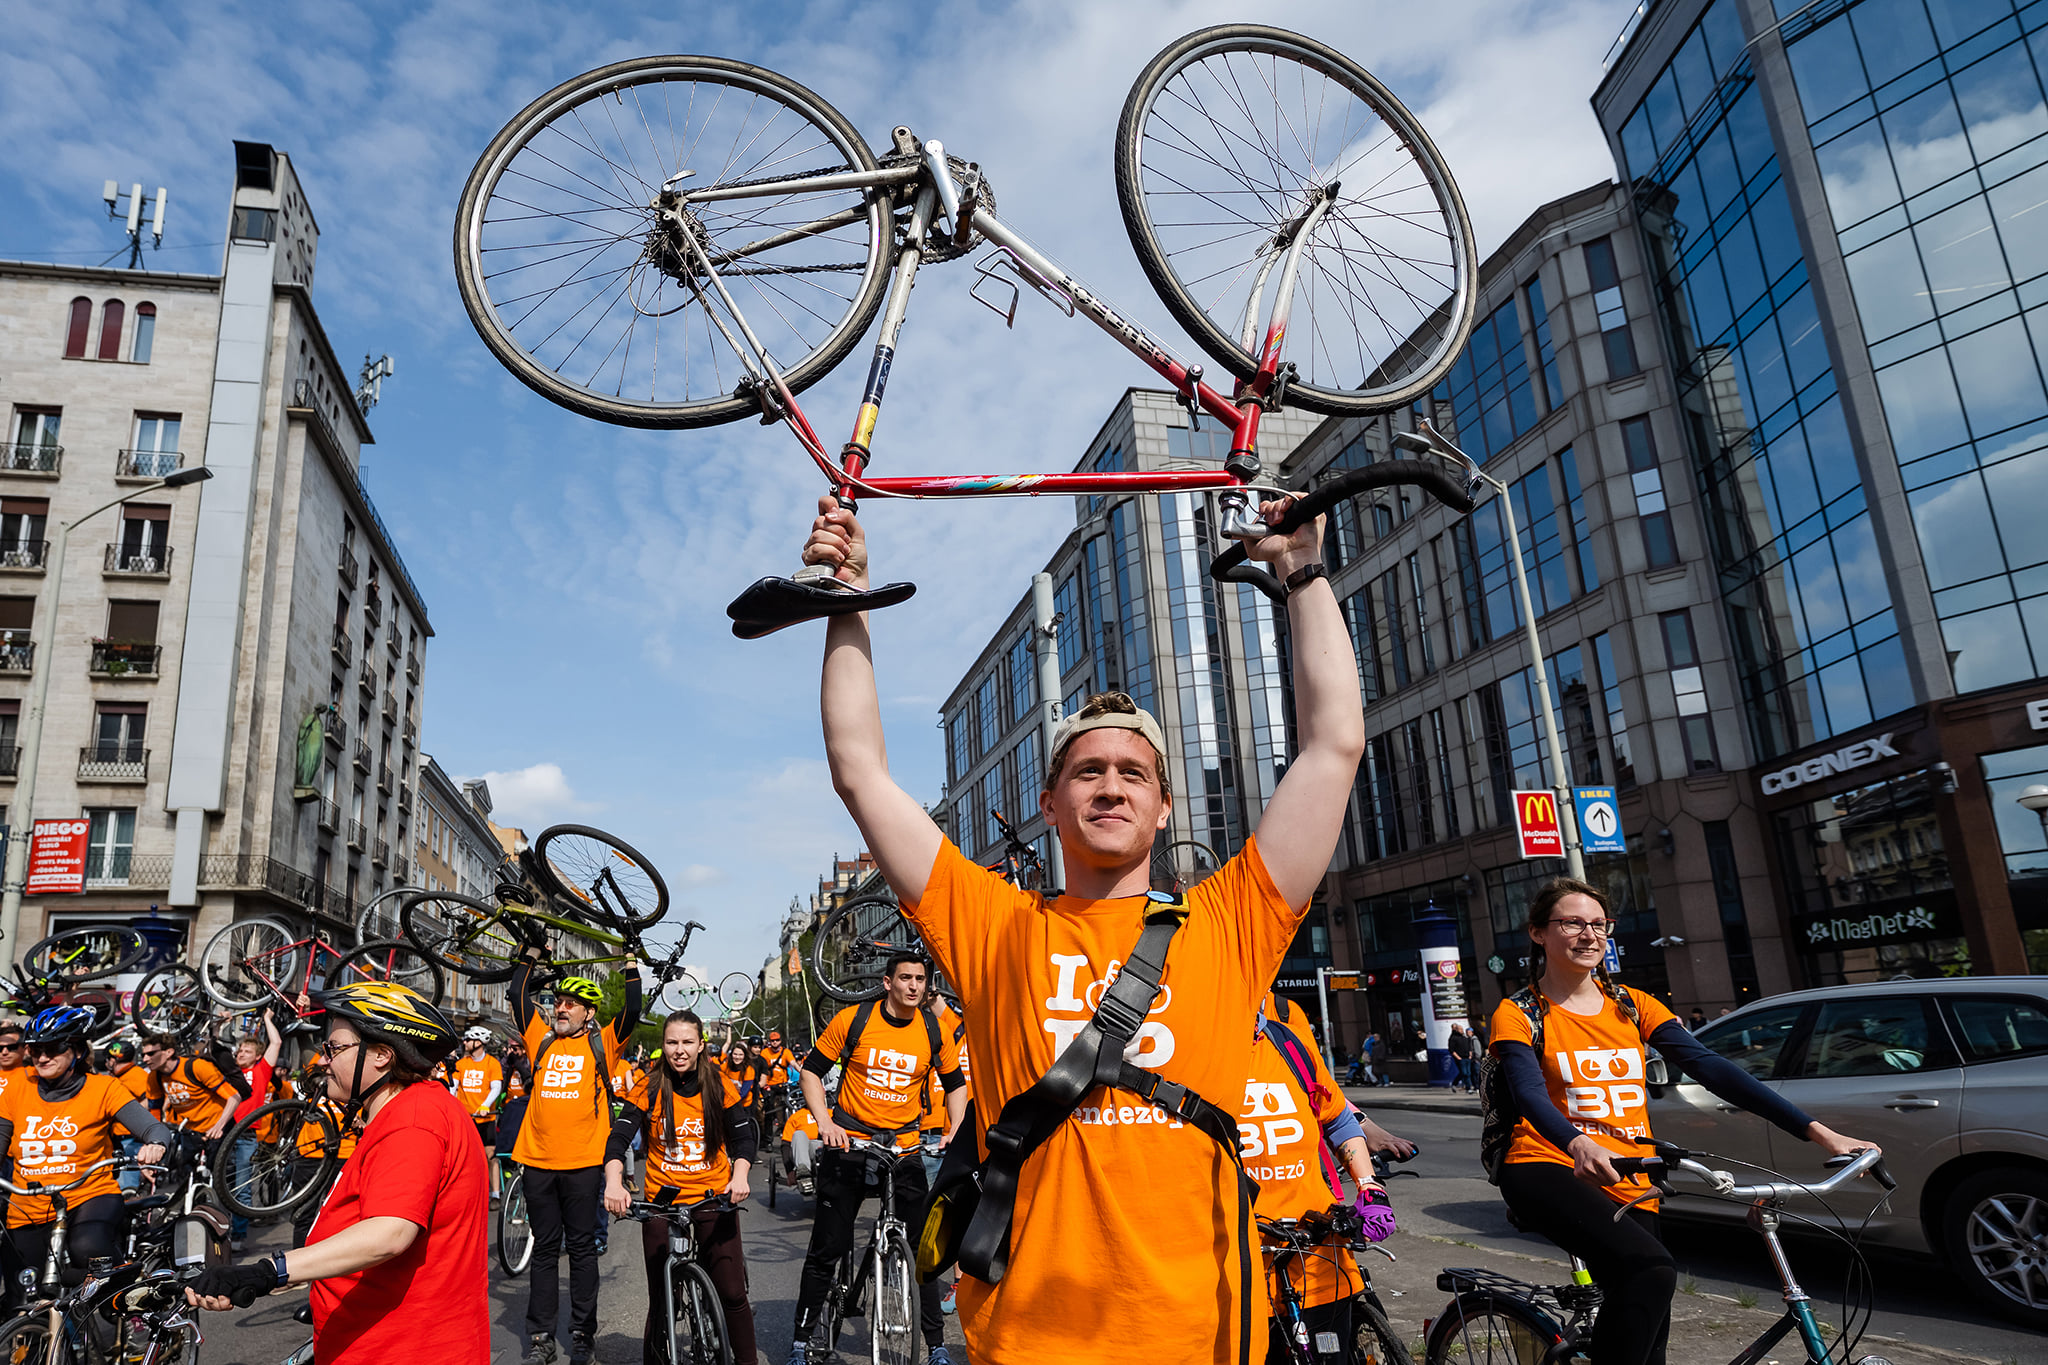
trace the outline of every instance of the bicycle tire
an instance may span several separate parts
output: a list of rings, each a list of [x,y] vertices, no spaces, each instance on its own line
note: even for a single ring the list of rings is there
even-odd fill
[[[919,1305],[912,1279],[914,1264],[907,1243],[895,1236],[889,1236],[881,1247],[870,1283],[869,1329],[871,1365],[917,1365],[921,1341],[918,1315]]]
[[[1425,1365],[1528,1365],[1549,1360],[1549,1353],[1563,1340],[1563,1332],[1549,1315],[1518,1298],[1485,1291],[1472,1291],[1456,1295],[1433,1322],[1425,1344]]]
[[[331,1117],[313,1101],[292,1098],[263,1105],[229,1127],[216,1152],[211,1173],[215,1193],[232,1213],[251,1219],[269,1219],[286,1215],[324,1191],[339,1163],[340,1136]],[[256,1161],[268,1161],[275,1169],[258,1174],[252,1169],[248,1188],[238,1190],[232,1170],[232,1151],[238,1138],[258,1134],[266,1123],[274,1125],[275,1141],[257,1143]],[[301,1141],[316,1129],[318,1146],[317,1167],[303,1179],[297,1169]]]
[[[46,1311],[18,1316],[0,1325],[0,1359],[11,1365],[53,1365],[50,1349],[49,1316]]]
[[[288,999],[304,976],[306,947],[290,925],[275,917],[259,916],[233,921],[211,936],[199,960],[199,978],[209,998],[226,1010],[243,1012],[259,1009],[273,1002],[289,985]]]
[[[897,901],[887,896],[868,896],[846,901],[829,914],[813,936],[809,962],[820,988],[833,1000],[850,1004],[879,998],[885,990],[880,972],[891,952],[900,950],[925,955],[924,945],[909,921],[901,917]],[[863,916],[877,913],[877,907],[886,907],[896,918],[879,917],[888,933],[856,934],[853,927]]]
[[[730,1015],[746,1009],[755,998],[756,982],[754,978],[742,972],[734,971],[722,978],[717,989],[717,999]]]
[[[532,1257],[534,1242],[523,1186],[523,1170],[516,1169],[504,1183],[495,1221],[494,1248],[499,1265],[507,1277],[515,1278],[525,1273]]]
[[[700,84],[748,94],[749,108],[726,113],[746,120],[764,100],[777,109],[744,149],[745,122],[735,130],[725,166],[709,181],[693,181],[684,192],[776,176],[875,169],[875,157],[850,121],[802,85],[752,64],[711,56],[651,56],[615,63],[570,79],[527,105],[487,145],[464,185],[454,227],[454,264],[463,304],[480,338],[506,368],[541,396],[584,416],[632,427],[677,428],[713,425],[762,412],[758,400],[737,390],[744,368],[735,356],[722,365],[702,293],[687,294],[659,263],[686,249],[665,235],[652,205],[658,191],[636,169],[613,163],[601,134],[574,137],[555,125],[609,95],[621,110],[629,90],[635,103],[626,124],[636,137],[644,128],[657,171],[684,170],[698,143],[683,149],[668,108],[674,163],[665,158],[644,108],[643,91],[682,82],[691,86],[682,126],[688,134]],[[880,307],[894,263],[890,194],[841,189],[826,203],[796,208],[791,222],[762,221],[786,200],[809,201],[804,195],[738,202],[763,206],[731,215],[714,203],[687,210],[707,250],[741,245],[757,231],[791,228],[860,206],[852,223],[789,243],[833,259],[789,258],[778,246],[733,274],[727,288],[765,302],[749,320],[794,394],[822,378],[858,344]],[[632,333],[623,334],[581,383],[560,372],[623,298],[636,320],[690,309],[694,297],[699,313],[675,325],[687,343],[693,331],[704,332],[714,384],[690,397],[689,353],[663,361],[655,325],[647,402],[625,397]],[[494,301],[492,280],[581,256],[554,291],[515,318],[500,313],[534,295],[511,294]],[[823,296],[819,275],[857,270],[860,283],[838,303],[806,294],[802,305],[771,283],[765,289],[744,279],[799,282]],[[616,286],[620,289],[558,363],[544,359],[555,336]],[[771,291],[820,321],[814,340],[773,302]],[[524,199],[502,196],[515,213],[493,217],[492,204],[508,174]],[[775,162],[748,159],[783,110],[792,118],[760,151]],[[655,383],[681,375],[682,394],[656,402]],[[702,141],[722,114],[714,99],[694,135]],[[825,152],[786,149],[809,128]],[[619,352],[617,385],[594,388]],[[611,202],[546,178],[581,181]],[[498,292],[546,283],[530,275]],[[560,308],[554,310],[552,294],[577,286]],[[542,239],[522,244],[504,239],[530,234]],[[739,241],[716,235],[730,226]],[[558,316],[553,333],[536,335]]]
[[[1429,392],[1455,362],[1471,329],[1478,289],[1476,249],[1469,215],[1445,162],[1417,120],[1365,69],[1327,45],[1277,28],[1225,24],[1188,33],[1155,56],[1134,83],[1119,118],[1114,175],[1127,232],[1141,265],[1167,309],[1203,350],[1241,380],[1259,372],[1263,343],[1245,341],[1243,315],[1256,283],[1268,283],[1252,263],[1283,246],[1278,229],[1299,218],[1311,193],[1339,181],[1340,192],[1305,246],[1288,331],[1309,341],[1286,355],[1300,372],[1285,389],[1288,404],[1323,414],[1379,412],[1401,406]],[[1322,106],[1308,128],[1311,84],[1337,88],[1348,100],[1343,121],[1325,120]],[[1195,132],[1171,127],[1161,101],[1189,108]],[[1283,147],[1265,145],[1265,123],[1274,125],[1273,144],[1293,143],[1306,166],[1290,166]],[[1360,295],[1339,276],[1386,283],[1372,298]],[[1173,221],[1170,195],[1209,219]],[[1332,336],[1356,348],[1356,361],[1331,352]],[[1197,134],[1219,138],[1221,154],[1207,152]],[[1327,298],[1334,312],[1327,330],[1316,314]],[[1224,177],[1205,189],[1203,162]],[[1299,89],[1303,129],[1289,118]],[[1213,91],[1222,121],[1211,112],[1203,93]],[[1423,251],[1444,251],[1446,260],[1417,258]],[[1405,172],[1421,183],[1388,185]]]
[[[182,963],[168,963],[146,976],[132,995],[129,1015],[142,1035],[162,1034],[183,1041],[199,1030],[211,1013],[211,1001],[196,969]]]
[[[629,927],[643,931],[662,920],[669,906],[669,893],[654,865],[628,843],[594,827],[564,823],[547,828],[534,840],[531,851],[534,869],[544,888],[582,918],[590,918],[601,928]],[[600,883],[609,883],[609,895]]]
[[[397,907],[405,896],[422,893],[425,889],[417,886],[398,886],[390,889],[370,899],[359,912],[353,925],[357,944],[395,939],[402,936]]]
[[[80,984],[100,978],[119,975],[137,965],[151,950],[140,932],[126,925],[82,925],[44,938],[30,948],[20,964],[26,973],[64,984]]]
[[[776,1209],[780,1184],[780,1128],[778,1124],[773,1137],[766,1132],[767,1125],[764,1121],[761,1146],[764,1154],[760,1164],[767,1182],[767,1201],[771,1210]]]
[[[1151,874],[1153,889],[1170,894],[1184,892],[1191,889],[1221,867],[1221,859],[1212,847],[1201,840],[1185,839],[1170,842],[1156,849],[1152,855]]]
[[[1359,1295],[1353,1302],[1353,1349],[1352,1358],[1356,1365],[1413,1365],[1412,1357],[1405,1342],[1391,1324],[1382,1309],[1367,1295]]]
[[[692,1261],[672,1266],[677,1301],[675,1309],[675,1335],[679,1349],[671,1365],[733,1365],[733,1356],[722,1302],[706,1268],[700,1263]]]
[[[514,974],[524,941],[513,925],[511,910],[447,891],[415,894],[401,903],[400,918],[404,939],[427,958],[449,972],[484,986],[509,981]]]
[[[397,982],[426,997],[437,1007],[444,1001],[446,980],[441,964],[421,951],[410,941],[399,939],[367,942],[341,955],[330,965],[327,976],[328,988],[359,982]]]

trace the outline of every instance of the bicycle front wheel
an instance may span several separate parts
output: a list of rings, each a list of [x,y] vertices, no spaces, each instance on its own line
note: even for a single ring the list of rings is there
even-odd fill
[[[523,1183],[523,1171],[516,1168],[505,1182],[496,1221],[495,1249],[498,1262],[506,1277],[515,1278],[525,1273],[532,1256],[534,1241]]]
[[[231,1127],[220,1143],[213,1166],[214,1189],[228,1209],[244,1218],[269,1219],[285,1215],[324,1192],[339,1163],[340,1138],[332,1119],[312,1101],[295,1099],[264,1104]],[[254,1136],[256,1145],[247,1171],[236,1171],[232,1154],[239,1139]]]
[[[728,1013],[737,1013],[752,1003],[756,988],[755,978],[740,972],[731,972],[722,979],[717,990],[717,997]]]
[[[1375,77],[1331,47],[1280,29],[1227,24],[1190,33],[1153,58],[1128,94],[1117,134],[1115,174],[1124,223],[1139,260],[1168,310],[1202,348],[1241,380],[1258,373],[1266,346],[1260,325],[1281,322],[1290,343],[1282,354],[1299,372],[1286,391],[1287,402],[1324,414],[1385,411],[1424,395],[1449,371],[1471,328],[1477,290],[1476,253],[1469,218],[1448,168],[1420,124]],[[1301,249],[1290,314],[1274,318],[1284,256],[1316,204],[1327,202]]]
[[[722,1303],[707,1270],[700,1263],[688,1262],[673,1266],[674,1338],[676,1350],[671,1365],[732,1365],[733,1360]]]
[[[183,963],[170,963],[149,974],[133,994],[129,1015],[142,1035],[161,1034],[182,1040],[197,1030],[210,1015],[210,1002],[197,971]]]
[[[441,1005],[445,992],[445,976],[440,964],[406,940],[369,941],[338,958],[330,967],[327,989],[362,982],[397,982],[423,995],[437,1006]]]
[[[53,1365],[50,1349],[49,1314],[45,1312],[17,1317],[0,1326],[0,1360],[10,1365]]]
[[[578,825],[556,825],[545,830],[535,839],[532,850],[535,871],[547,890],[579,916],[605,928],[628,926],[639,930],[651,927],[665,915],[669,902],[666,884],[651,863],[629,844],[599,829]]]
[[[265,916],[231,922],[208,941],[200,961],[200,979],[207,994],[223,1008],[238,1011],[252,1011],[281,998],[292,999],[304,977],[306,945],[285,922]]]
[[[917,1300],[912,1281],[913,1265],[907,1244],[892,1236],[881,1247],[869,1287],[869,1320],[872,1365],[915,1365],[920,1342]]]
[[[1552,1365],[1550,1354],[1562,1339],[1562,1332],[1548,1315],[1521,1300],[1482,1292],[1462,1293],[1448,1305],[1434,1322],[1426,1342],[1426,1365]],[[1577,1354],[1560,1359],[1555,1365],[1563,1365],[1563,1359],[1581,1359]]]
[[[1353,1302],[1353,1359],[1356,1365],[1412,1365],[1412,1358],[1405,1342],[1387,1318],[1383,1310],[1368,1295],[1361,1295]]]
[[[41,940],[30,948],[21,965],[27,974],[67,984],[76,984],[125,972],[141,961],[150,950],[140,933],[131,927],[115,925],[92,925],[69,929]]]
[[[400,921],[406,941],[439,967],[482,985],[509,981],[524,945],[510,920],[515,911],[452,893],[418,893],[401,903]]]
[[[751,331],[795,393],[822,377],[858,343],[881,303],[892,263],[891,195],[871,186],[801,187],[807,179],[876,169],[874,156],[851,123],[805,87],[755,65],[712,57],[656,56],[615,63],[569,80],[528,105],[487,146],[464,186],[453,235],[456,272],[466,310],[483,341],[514,375],[550,401],[599,420],[636,427],[688,427],[727,422],[762,410],[741,382],[749,373],[735,349]],[[754,184],[766,191],[706,201],[695,195]],[[707,259],[731,306],[703,268]]]
[[[889,956],[897,952],[923,953],[923,945],[913,926],[902,916],[896,901],[885,897],[867,897],[846,902],[833,911],[814,934],[810,954],[812,972],[828,997],[842,1003],[857,1003],[882,996],[884,988],[881,974]]]
[[[1201,840],[1175,840],[1156,849],[1152,855],[1151,874],[1153,889],[1169,894],[1185,893],[1220,868],[1221,861],[1214,849]]]

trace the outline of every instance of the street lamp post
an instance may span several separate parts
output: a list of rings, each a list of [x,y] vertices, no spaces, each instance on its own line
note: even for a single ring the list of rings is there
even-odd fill
[[[4,891],[0,891],[0,942],[12,943],[16,936],[33,827],[33,812],[41,741],[51,670],[49,657],[57,626],[60,596],[70,533],[89,519],[134,497],[163,488],[175,488],[212,478],[212,470],[204,465],[177,471],[163,479],[137,487],[59,527],[45,594],[49,604],[43,630],[31,630],[32,641],[30,703],[21,731],[22,744],[11,821],[15,831],[7,841],[4,875]]]
[[[1420,433],[1395,433],[1394,443],[1403,449],[1453,458],[1463,463],[1467,475],[1491,487],[1498,495],[1504,522],[1506,548],[1513,570],[1524,626],[1525,646],[1537,688],[1540,715],[1548,747],[1553,786],[1557,800],[1569,877],[1582,881],[1585,875],[1584,862],[1563,752],[1524,564],[1508,484],[1480,470],[1479,465],[1441,434],[1429,419],[1419,421]]]
[[[2034,784],[2025,788],[2015,799],[2024,808],[2035,814],[2042,822],[2044,837],[2048,837],[2048,785]]]

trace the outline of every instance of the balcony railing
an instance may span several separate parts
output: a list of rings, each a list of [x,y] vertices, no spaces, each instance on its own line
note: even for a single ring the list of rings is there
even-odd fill
[[[359,737],[355,741],[353,754],[355,767],[366,774],[372,771],[371,749],[366,740]]]
[[[392,793],[394,784],[392,771],[388,761],[379,771],[376,785],[379,792],[387,796]]]
[[[160,546],[147,548],[111,543],[105,547],[103,570],[106,574],[145,577],[168,577],[171,566],[172,546]]]
[[[356,557],[344,548],[339,552],[338,571],[340,579],[348,588],[353,589],[358,582],[358,565]]]
[[[373,592],[366,597],[364,604],[364,619],[368,625],[375,626],[381,623],[381,598],[377,593]]]
[[[34,641],[17,636],[0,642],[0,674],[29,674],[32,670]]]
[[[345,624],[336,624],[331,645],[331,653],[343,668],[348,668],[352,658],[352,646],[348,630]]]
[[[201,857],[200,886],[210,889],[228,888],[264,890],[312,914],[334,919],[344,925],[353,925],[356,906],[343,892],[282,861],[252,854],[209,854]]]
[[[0,444],[0,472],[56,476],[60,471],[64,446],[56,444],[30,443]]]
[[[46,570],[49,546],[47,541],[16,541],[0,545],[0,570],[26,571],[40,573]]]
[[[409,682],[416,685],[421,681],[421,664],[417,655],[408,654],[405,663],[405,675]]]
[[[131,849],[102,849],[96,852],[89,849],[85,877],[88,888],[116,887],[168,889],[173,858],[170,854],[148,855],[134,855]]]
[[[339,805],[334,801],[323,798],[319,800],[318,826],[321,830],[328,833],[337,833],[341,827],[341,815]]]
[[[148,750],[136,743],[116,742],[103,742],[81,748],[77,776],[79,781],[112,782],[141,782],[147,780]]]
[[[403,736],[405,744],[410,747],[416,747],[417,741],[417,727],[414,721],[407,719],[403,726]]]
[[[374,866],[387,866],[389,861],[389,846],[387,840],[380,837],[373,841],[371,849],[371,861]]]
[[[403,649],[396,629],[386,635],[386,642],[387,652],[391,660],[395,663],[401,659]]]
[[[165,477],[181,468],[181,452],[137,449],[122,449],[117,454],[116,479],[153,480]]]
[[[401,782],[398,787],[397,799],[400,821],[408,819],[412,802],[413,792],[410,784]]]
[[[359,689],[366,698],[375,698],[377,691],[377,679],[375,671],[369,660],[365,660],[365,666],[358,677]]]
[[[366,829],[360,820],[350,820],[348,824],[347,841],[347,847],[353,850],[360,851],[364,848],[366,839]]]
[[[323,723],[326,742],[338,749],[346,748],[348,733],[346,719],[331,712],[324,717]]]
[[[14,780],[18,775],[20,756],[20,746],[9,744],[0,747],[0,780]]]
[[[112,677],[126,676],[157,677],[161,647],[155,644],[112,641],[93,641],[89,670],[92,675]]]
[[[393,858],[390,867],[394,885],[404,885],[409,877],[410,869],[408,859],[401,855]]]
[[[387,690],[382,705],[382,717],[388,723],[395,723],[398,719],[398,705],[396,692]]]

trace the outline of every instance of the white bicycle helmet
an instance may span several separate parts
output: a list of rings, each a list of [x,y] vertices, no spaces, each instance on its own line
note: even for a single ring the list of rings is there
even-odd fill
[[[477,1025],[469,1028],[463,1033],[463,1042],[490,1042],[493,1037],[491,1030],[485,1026]]]

